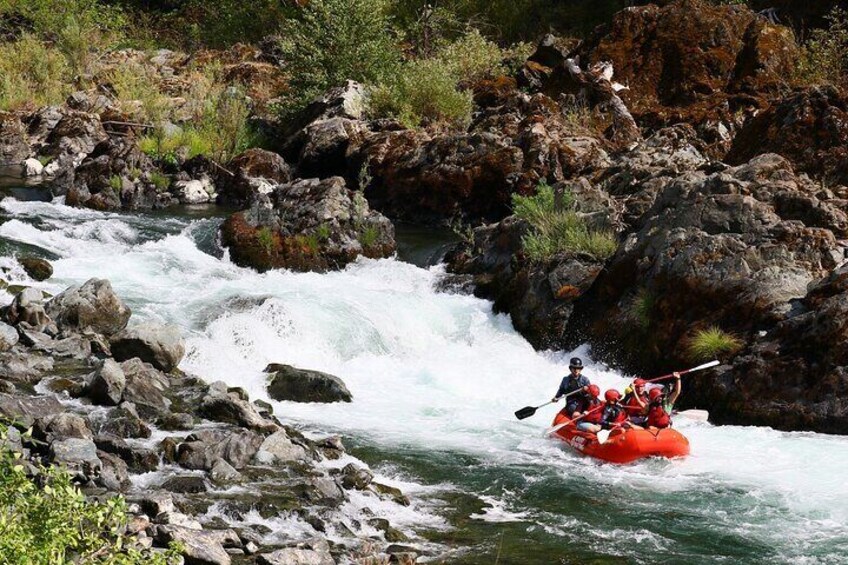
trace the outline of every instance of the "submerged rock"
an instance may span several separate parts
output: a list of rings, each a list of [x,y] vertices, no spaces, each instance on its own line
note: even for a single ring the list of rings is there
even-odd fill
[[[342,380],[335,376],[317,371],[300,369],[287,365],[274,365],[275,373],[270,379],[267,389],[270,397],[277,401],[314,402],[352,402],[352,396]]]

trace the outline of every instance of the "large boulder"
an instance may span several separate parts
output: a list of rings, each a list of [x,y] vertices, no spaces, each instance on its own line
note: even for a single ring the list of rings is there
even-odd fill
[[[102,464],[97,454],[97,448],[94,442],[89,438],[65,438],[53,441],[50,445],[49,458],[51,463],[65,466],[76,473],[77,475],[86,479],[92,479],[99,475]]]
[[[361,255],[373,258],[387,257],[395,252],[394,229],[390,221],[371,209],[361,193],[348,189],[340,176],[322,180],[303,179],[277,186],[270,194],[257,196],[249,210],[231,215],[221,227],[222,243],[229,248],[232,260],[239,265],[252,267],[262,271],[274,268],[286,268],[299,271],[323,271],[342,268]]]
[[[55,396],[17,396],[0,393],[0,418],[7,421],[15,422],[25,427],[31,427],[37,418],[41,418],[63,412],[64,408]]]
[[[815,177],[823,178],[827,184],[848,184],[848,97],[833,86],[825,86],[806,89],[790,94],[748,121],[735,137],[726,159],[730,164],[741,164],[762,153],[776,153],[792,161],[796,168]]]
[[[253,405],[243,398],[236,392],[228,392],[225,386],[217,387],[213,385],[209,387],[209,392],[204,398],[198,410],[199,415],[208,419],[215,421],[233,424],[263,433],[273,433],[280,427],[272,421],[261,416]]]
[[[87,393],[95,404],[116,406],[121,402],[126,384],[126,378],[120,365],[111,359],[105,359],[101,364],[88,378]]]
[[[161,544],[166,545],[172,542],[178,542],[182,547],[182,554],[187,565],[230,565],[231,559],[215,533],[202,531],[175,525],[161,525],[156,528],[156,540]]]
[[[89,330],[109,336],[124,330],[132,312],[114,292],[108,280],[92,278],[80,286],[72,286],[50,300],[46,305],[46,311],[61,329],[76,331]]]
[[[121,331],[111,338],[111,351],[114,358],[119,361],[123,361],[134,358],[138,358],[165,372],[169,372],[176,368],[182,359],[185,352],[185,345],[179,328],[172,325],[164,325],[153,323],[144,323]]]
[[[285,430],[282,429],[270,435],[264,440],[255,456],[257,461],[261,463],[286,463],[294,461],[300,461],[307,458],[307,452],[303,447],[292,442]]]
[[[250,202],[252,198],[258,194],[269,193],[276,185],[291,181],[291,173],[290,168],[281,155],[259,148],[251,148],[238,155],[227,165],[228,169],[233,175],[220,174],[218,181],[220,189],[218,196],[222,203],[242,206]]]
[[[353,397],[341,379],[333,375],[316,371],[300,369],[287,365],[274,365],[275,371],[268,384],[267,388],[269,396],[275,400],[282,401],[309,402],[350,402]]]
[[[169,388],[168,377],[150,364],[144,362],[137,358],[133,358],[119,364],[126,378],[126,384],[122,398],[126,402],[133,402],[140,414],[146,418],[154,417],[167,413],[171,402],[162,394]]]
[[[189,435],[184,442],[179,444],[177,452],[177,460],[180,465],[189,469],[211,471],[218,459],[223,459],[235,469],[241,469],[250,463],[263,442],[263,436],[247,430],[207,429],[198,431]]]

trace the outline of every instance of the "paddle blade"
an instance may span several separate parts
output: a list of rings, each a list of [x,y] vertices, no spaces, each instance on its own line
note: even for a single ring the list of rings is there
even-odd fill
[[[531,406],[527,406],[515,412],[516,419],[522,420],[527,418],[535,414],[536,408]]]
[[[600,430],[596,434],[598,442],[601,444],[605,443],[608,439],[610,434],[610,430]]]
[[[692,409],[681,411],[674,415],[677,416],[696,421],[707,422],[710,414],[706,410]]]
[[[712,361],[690,369],[685,372],[689,373],[699,371],[714,367],[719,365],[721,363],[717,360]]]

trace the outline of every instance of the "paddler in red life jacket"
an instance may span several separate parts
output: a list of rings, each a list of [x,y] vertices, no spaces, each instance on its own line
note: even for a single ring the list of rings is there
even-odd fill
[[[581,373],[583,369],[583,364],[580,358],[571,358],[569,365],[570,374],[563,378],[555,396],[551,402],[556,402],[565,395],[579,390],[588,391],[588,387],[590,383],[589,379]],[[576,394],[569,397],[564,411],[567,416],[571,417],[580,408],[581,399]]]
[[[601,429],[600,423],[602,416],[603,402],[599,399],[600,390],[597,385],[592,384],[588,386],[588,391],[584,397],[584,401],[580,408],[580,412],[573,416],[582,418],[577,423],[578,430],[595,433]]]
[[[612,389],[605,391],[605,400],[604,407],[601,411],[601,420],[600,424],[603,429],[611,429],[617,427],[626,422],[627,418],[627,414],[625,408],[619,403],[621,395],[617,390]]]
[[[649,400],[648,394],[645,390],[646,381],[640,378],[636,378],[631,385],[625,389],[625,395],[621,403],[624,406],[630,420],[633,424],[640,425],[644,425],[647,419]]]
[[[647,424],[649,427],[666,428],[671,425],[671,414],[674,403],[677,399],[681,391],[681,381],[679,373],[674,373],[675,381],[673,388],[670,394],[664,395],[661,388],[654,388],[649,391],[649,397],[650,401],[648,411]]]

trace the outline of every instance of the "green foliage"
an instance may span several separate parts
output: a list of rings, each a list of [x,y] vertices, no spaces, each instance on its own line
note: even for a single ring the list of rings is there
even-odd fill
[[[315,234],[321,242],[327,242],[330,238],[331,232],[330,227],[326,224],[320,224],[316,230]]]
[[[157,171],[151,171],[149,174],[149,179],[151,183],[155,186],[157,191],[161,193],[165,191],[170,187],[171,181],[170,177]]]
[[[359,236],[359,240],[363,248],[368,248],[374,245],[377,241],[379,237],[379,230],[374,226],[369,226],[364,227],[360,232]]]
[[[169,107],[169,100],[160,90],[158,82],[159,78],[152,67],[141,65],[137,63],[129,63],[116,67],[105,78],[111,86],[119,103],[124,110],[135,115],[136,119],[152,124],[157,125],[168,117]]]
[[[586,222],[573,208],[573,199],[570,193],[564,193],[557,197],[551,187],[545,183],[540,183],[534,196],[513,195],[513,210],[516,215],[529,223],[532,229],[522,240],[524,251],[531,260],[540,261],[549,259],[558,253],[585,254],[597,260],[605,260],[614,254],[618,244],[613,233],[607,231],[591,229]]]
[[[5,565],[51,565],[69,562],[127,565],[162,565],[175,564],[180,560],[178,547],[173,545],[167,553],[155,553],[127,547],[129,540],[121,533],[126,522],[126,504],[120,496],[101,502],[88,500],[72,482],[72,477],[66,470],[56,467],[40,468],[37,483],[27,476],[26,469],[19,453],[13,453],[5,446],[0,449],[0,554]],[[0,445],[4,445],[8,436],[6,427],[0,427]]]
[[[121,193],[120,192],[123,186],[123,182],[122,178],[118,175],[114,175],[110,177],[109,182],[110,187],[117,193]]]
[[[395,74],[402,56],[393,35],[383,0],[311,0],[292,18],[284,21],[281,26],[279,46],[289,78],[290,91],[279,106],[280,114],[289,115],[304,107],[314,98],[329,88],[343,84],[348,79],[366,83],[379,83]]]
[[[0,109],[5,110],[27,106],[31,107],[61,103],[72,90],[70,83],[72,78],[71,72],[64,57],[54,48],[50,47],[31,34],[26,34],[14,42],[0,44]]]
[[[273,251],[275,244],[275,240],[274,235],[270,228],[263,226],[256,231],[256,235],[257,243],[264,249],[267,254],[269,254]]]
[[[627,314],[636,326],[643,330],[647,330],[650,326],[652,317],[656,306],[656,298],[645,288],[641,288],[633,297],[627,309]]]
[[[808,85],[825,84],[848,85],[848,12],[840,7],[834,7],[827,17],[829,24],[828,29],[816,29],[812,31],[809,38],[804,42],[802,54],[798,61],[796,71],[796,78],[800,83]]]
[[[687,346],[687,355],[692,362],[708,361],[723,355],[731,355],[740,350],[743,344],[737,337],[730,333],[726,332],[715,326],[710,326],[709,328],[696,331]]]

